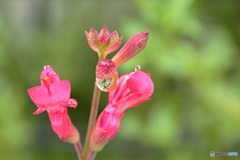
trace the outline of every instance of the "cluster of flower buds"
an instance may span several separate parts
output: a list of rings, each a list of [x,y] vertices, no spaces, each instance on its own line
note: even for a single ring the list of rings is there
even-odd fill
[[[104,59],[109,53],[113,52],[119,48],[121,44],[122,40],[122,37],[119,37],[117,30],[111,33],[110,32],[106,26],[107,25],[104,25],[99,33],[93,28],[91,28],[89,32],[85,31],[85,33],[87,40],[88,43],[91,48],[92,49],[96,52],[97,52],[100,59]]]
[[[99,33],[94,29],[92,27],[89,32],[85,32],[87,40],[89,45],[94,51],[98,53],[99,59],[99,61],[96,67],[96,82],[100,90],[107,92],[109,92],[115,88],[116,87],[116,83],[118,79],[118,74],[117,67],[118,67],[123,64],[129,60],[142,50],[143,50],[147,43],[148,37],[148,31],[141,32],[132,36],[120,50],[120,51],[115,54],[112,59],[105,59],[107,55],[108,54],[116,50],[120,47],[122,41],[122,37],[119,37],[118,33],[119,32],[115,31],[110,34],[110,33],[108,29],[105,24]]]
[[[120,128],[120,122],[125,110],[132,107],[136,106],[150,99],[154,89],[154,86],[149,74],[141,71],[139,65],[134,72],[124,75],[119,78],[117,68],[118,67],[128,61],[142,50],[143,50],[146,45],[148,38],[148,31],[141,32],[136,34],[130,38],[122,48],[114,55],[112,59],[106,59],[107,54],[115,50],[119,47],[122,40],[122,37],[119,38],[118,34],[115,30],[111,35],[105,24],[101,30],[99,34],[94,28],[90,29],[89,33],[85,31],[88,43],[91,48],[98,53],[99,59],[96,68],[96,83],[101,91],[109,92],[108,103],[106,107],[99,116],[93,131],[92,130],[90,145],[91,150],[97,152],[101,150],[118,132]],[[113,35],[118,35],[114,37],[116,38],[111,38]]]

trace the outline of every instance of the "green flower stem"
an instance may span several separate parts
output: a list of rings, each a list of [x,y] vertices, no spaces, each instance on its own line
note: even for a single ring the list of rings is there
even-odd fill
[[[87,160],[89,150],[90,140],[91,133],[95,124],[97,116],[99,104],[100,96],[101,91],[100,90],[97,86],[96,83],[95,83],[93,96],[91,108],[89,120],[88,127],[86,135],[84,147],[83,152],[83,160]]]
[[[82,146],[79,140],[78,142],[74,144],[75,149],[78,157],[78,160],[81,160],[82,156]]]

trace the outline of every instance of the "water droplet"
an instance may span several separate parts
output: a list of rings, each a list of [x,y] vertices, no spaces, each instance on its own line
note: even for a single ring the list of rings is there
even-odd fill
[[[141,66],[139,65],[138,64],[135,68],[135,72],[138,71],[140,71],[141,70]]]
[[[102,79],[100,78],[96,78],[96,83],[98,87],[101,91],[108,92],[109,92],[115,88],[117,84],[118,77],[113,77],[115,78],[106,78]]]

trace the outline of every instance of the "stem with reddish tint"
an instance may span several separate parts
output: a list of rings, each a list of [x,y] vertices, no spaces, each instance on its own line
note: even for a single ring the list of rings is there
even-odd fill
[[[82,146],[79,140],[78,142],[74,144],[75,149],[78,157],[78,160],[81,160],[82,158]]]
[[[99,88],[97,87],[96,83],[95,83],[93,96],[91,108],[89,120],[88,127],[86,135],[84,147],[83,152],[83,160],[87,160],[88,155],[89,151],[89,149],[91,133],[95,124],[97,116],[99,103],[100,98],[100,94],[101,92]]]
[[[87,160],[94,160],[97,154],[97,152],[90,150],[89,153]]]

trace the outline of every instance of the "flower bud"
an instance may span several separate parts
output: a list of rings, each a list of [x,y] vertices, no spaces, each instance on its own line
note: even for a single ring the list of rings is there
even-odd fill
[[[147,43],[149,33],[148,31],[144,31],[137,34],[132,37],[131,38],[121,49],[112,59],[117,67],[121,65],[132,58],[133,57],[137,54],[142,50],[143,50]]]
[[[100,59],[104,59],[108,54],[118,49],[121,44],[122,40],[122,37],[119,37],[118,33],[119,32],[115,31],[110,34],[110,32],[106,26],[107,25],[104,25],[101,30],[99,34],[98,33],[95,29],[91,28],[89,32],[84,31],[89,45],[95,52],[97,52]]]
[[[116,87],[118,78],[118,72],[114,62],[113,61],[108,59],[104,59],[99,61],[96,67],[96,83],[100,90],[107,92],[111,91],[112,90]]]

